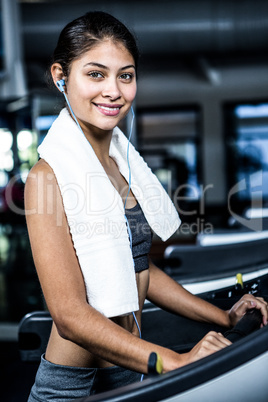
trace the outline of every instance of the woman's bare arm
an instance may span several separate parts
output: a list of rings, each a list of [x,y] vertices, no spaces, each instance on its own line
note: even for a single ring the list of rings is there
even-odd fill
[[[147,298],[160,307],[171,312],[182,315],[195,320],[217,324],[226,327],[234,326],[241,317],[245,314],[246,310],[255,307],[261,310],[263,315],[263,325],[267,325],[267,303],[261,298],[256,298],[249,294],[245,295],[228,311],[221,310],[221,309],[190,293],[179,284],[157,267],[150,261],[150,281]]]

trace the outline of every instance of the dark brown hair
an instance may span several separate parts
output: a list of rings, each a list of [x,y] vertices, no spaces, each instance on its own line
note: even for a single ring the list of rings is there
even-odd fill
[[[63,70],[63,74],[68,77],[70,70],[71,63],[80,57],[99,42],[106,39],[110,39],[116,42],[121,42],[133,57],[135,63],[136,71],[138,66],[139,52],[135,39],[133,35],[124,24],[108,13],[98,11],[89,12],[67,24],[63,29],[60,34],[57,45],[54,51],[51,64],[56,63],[60,63]]]

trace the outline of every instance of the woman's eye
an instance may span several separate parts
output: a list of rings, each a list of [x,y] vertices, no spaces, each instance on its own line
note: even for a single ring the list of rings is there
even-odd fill
[[[95,72],[90,72],[88,75],[93,78],[103,78],[103,76],[100,72],[94,71]]]
[[[120,78],[127,81],[131,81],[133,77],[133,74],[127,73],[125,73],[121,75]]]

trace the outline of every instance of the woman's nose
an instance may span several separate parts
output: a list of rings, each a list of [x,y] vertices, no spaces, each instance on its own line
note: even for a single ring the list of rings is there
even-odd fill
[[[116,79],[110,79],[105,82],[105,85],[103,89],[102,94],[104,97],[108,97],[114,100],[119,98],[120,96],[121,98],[121,92],[119,88],[118,83]]]

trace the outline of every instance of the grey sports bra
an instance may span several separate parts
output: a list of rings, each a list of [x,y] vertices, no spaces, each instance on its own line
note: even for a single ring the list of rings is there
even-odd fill
[[[148,254],[150,250],[152,242],[152,231],[149,225],[139,204],[137,203],[133,208],[125,210],[125,214],[129,224],[131,230],[132,238],[132,253],[134,261],[135,267],[135,272],[140,272],[149,268]]]

